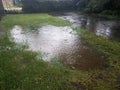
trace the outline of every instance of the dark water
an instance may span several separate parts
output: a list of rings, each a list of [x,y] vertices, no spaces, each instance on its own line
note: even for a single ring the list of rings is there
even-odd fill
[[[74,13],[64,13],[63,15],[61,14],[62,15],[57,15],[58,17],[63,19],[66,20],[67,20],[73,23],[75,27],[78,26],[76,27],[84,28],[93,32],[100,36],[107,37],[107,38],[115,40],[120,41],[120,21],[116,20],[108,20],[104,18],[99,18],[96,16],[85,15],[81,15]]]
[[[55,58],[57,58],[61,60],[61,62],[70,67],[73,69],[93,69],[100,68],[101,65],[105,59],[104,55],[103,55],[96,50],[91,47],[85,43],[77,33],[77,32],[70,27],[68,26],[63,27],[59,27],[51,25],[46,25],[34,30],[23,30],[23,28],[21,26],[17,25],[13,27],[13,28],[11,31],[11,37],[16,43],[23,44],[27,44],[29,48],[28,49],[36,52],[40,52],[42,56],[42,59],[48,62],[49,62]],[[104,36],[105,37],[114,39],[119,40],[119,35],[117,35],[119,30],[119,21],[108,21],[100,19],[100,20],[96,18],[88,16],[80,15],[79,15],[75,13],[66,13],[63,15],[57,15],[58,17],[69,21],[73,23],[73,27],[87,28],[87,29],[92,31],[96,33],[98,35]]]

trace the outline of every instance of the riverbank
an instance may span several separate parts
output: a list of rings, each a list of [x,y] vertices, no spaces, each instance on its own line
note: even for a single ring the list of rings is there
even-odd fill
[[[90,31],[77,29],[77,31],[79,34],[86,42],[87,43],[93,47],[93,48],[97,48],[97,50],[103,53],[105,54],[103,55],[105,55],[107,59],[104,63],[103,65],[103,69],[102,71],[100,70],[99,72],[100,76],[98,75],[99,77],[96,79],[99,83],[100,79],[105,85],[106,82],[106,85],[113,85],[113,87],[105,88],[107,86],[103,85],[100,86],[103,86],[102,89],[97,88],[97,89],[94,90],[116,90],[120,88],[120,82],[119,78],[120,72],[120,52],[119,54],[120,50],[120,42],[114,41],[115,40],[110,40],[100,36],[98,36],[91,32]],[[97,72],[96,76],[98,74]],[[93,76],[94,78],[94,75]]]
[[[24,46],[18,45],[10,40],[9,41],[8,35],[3,36],[5,37],[0,38],[0,89],[3,90],[9,89],[16,90],[16,89],[23,90],[34,90],[32,89],[39,90],[78,90],[82,88],[84,90],[88,90],[86,89],[93,90],[115,90],[119,89],[119,83],[117,78],[120,74],[119,69],[120,71],[119,62],[120,64],[119,57],[120,45],[118,42],[114,41],[107,40],[106,38],[100,37],[90,32],[83,30],[79,29],[75,29],[82,38],[94,48],[98,49],[100,52],[104,53],[108,61],[105,61],[102,68],[93,70],[74,70],[74,66],[72,69],[61,64],[59,60],[56,60],[51,63],[46,62],[41,59],[35,58],[37,57],[37,53],[27,50],[28,51],[24,50],[28,47]],[[9,32],[14,25],[20,25],[24,28],[34,29],[39,26],[46,25],[44,24],[49,24],[57,26],[69,26],[73,25],[69,22],[47,14],[22,14],[20,15],[8,15],[4,17],[0,23],[4,29],[5,30],[9,33]]]
[[[120,15],[108,15],[102,14],[98,14],[99,17],[104,18],[105,18],[113,20],[120,20]]]
[[[108,58],[109,62],[108,64],[112,67],[116,67],[120,68],[119,65],[120,67],[119,63],[120,63],[119,61],[120,57],[119,51],[120,53],[120,43],[116,41],[107,39],[104,37],[95,35],[95,34],[86,30],[78,30],[80,29],[77,30],[78,32],[84,40],[95,48],[96,48],[101,52],[105,54]],[[116,66],[117,65],[119,66]]]
[[[92,15],[96,16],[100,18],[104,18],[110,20],[120,20],[120,15],[114,15],[116,14],[111,15],[113,14],[108,14],[96,13],[89,12],[81,11],[82,12],[78,12],[78,14],[83,14],[84,16],[84,14],[88,15]]]

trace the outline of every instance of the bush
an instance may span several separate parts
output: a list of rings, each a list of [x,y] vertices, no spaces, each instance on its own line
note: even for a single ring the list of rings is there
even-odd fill
[[[22,0],[23,7],[23,11],[28,13],[37,12],[44,12],[57,11],[72,10],[74,9],[74,6],[72,2],[74,1],[62,0],[63,1],[59,0],[60,1],[54,0]]]
[[[92,11],[92,9],[90,8],[86,8],[82,11],[86,13],[91,13]]]

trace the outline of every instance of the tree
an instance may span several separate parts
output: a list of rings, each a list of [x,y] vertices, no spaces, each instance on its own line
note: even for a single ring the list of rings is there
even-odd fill
[[[22,7],[23,11],[28,13],[39,12],[44,12],[59,11],[71,11],[75,9],[74,5],[75,7],[73,0],[22,0]]]
[[[21,6],[21,0],[11,0],[13,1],[13,5],[16,6]]]
[[[4,15],[4,9],[3,5],[2,0],[0,0],[0,15]]]
[[[120,15],[120,0],[89,0],[86,10],[88,11],[86,12],[97,13],[107,14],[116,15]]]

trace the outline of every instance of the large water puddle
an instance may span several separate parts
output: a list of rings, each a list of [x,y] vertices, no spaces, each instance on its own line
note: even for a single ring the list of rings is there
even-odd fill
[[[99,68],[104,60],[105,59],[104,55],[103,55],[96,50],[86,44],[85,43],[76,32],[71,27],[67,26],[63,27],[59,27],[50,25],[43,26],[38,28],[34,30],[24,30],[21,26],[15,25],[11,31],[11,37],[16,43],[23,44],[27,44],[29,48],[28,49],[33,51],[38,52],[41,54],[43,60],[50,62],[56,58],[60,59],[63,64],[69,66],[74,69],[92,69]],[[67,20],[74,24],[73,25],[72,27],[77,27],[84,28],[93,32],[101,36],[120,41],[120,21],[112,20],[108,20],[91,16],[85,15],[81,15],[74,13],[66,13],[62,14],[57,14],[56,16],[65,20]]]
[[[74,69],[91,69],[100,67],[103,60],[104,60],[104,56],[99,53],[95,50],[91,48],[83,42],[79,35],[77,35],[77,34],[72,28],[67,26],[63,27],[58,27],[50,25],[43,26],[37,29],[33,30],[22,30],[24,29],[20,26],[16,25],[16,27],[15,25],[11,31],[11,38],[17,43],[22,44],[26,44],[28,45],[30,50],[38,52],[40,52],[42,55],[43,60],[47,61],[49,62],[55,58],[57,58],[61,60],[61,62],[68,66],[72,67]]]
[[[73,13],[64,13],[62,14],[64,15],[60,14],[61,15],[57,14],[58,17],[63,19],[66,20],[67,20],[73,23],[74,26],[77,27],[84,28],[93,32],[97,34],[95,35],[97,35],[109,38],[109,39],[113,39],[119,41],[120,41],[120,21],[116,20],[108,20],[104,18],[99,18],[95,16],[85,15],[81,15],[71,12]]]

